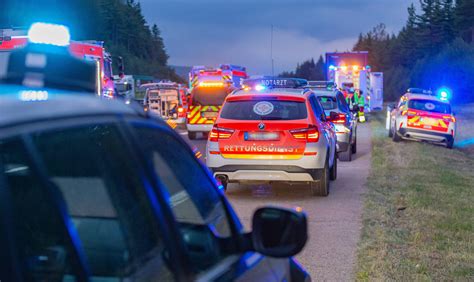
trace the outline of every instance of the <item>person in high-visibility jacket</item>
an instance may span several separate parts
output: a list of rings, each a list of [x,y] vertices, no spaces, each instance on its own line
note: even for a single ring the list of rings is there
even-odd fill
[[[348,103],[350,108],[357,112],[358,120],[361,122],[365,122],[366,118],[364,112],[364,99],[362,95],[363,92],[360,90],[355,90],[352,95],[348,95],[346,98],[347,103]]]
[[[358,116],[359,122],[365,122],[366,120],[365,114],[364,111],[365,101],[363,95],[363,91],[361,90],[356,90],[354,94],[354,103],[356,106],[357,104],[359,109],[358,114]]]

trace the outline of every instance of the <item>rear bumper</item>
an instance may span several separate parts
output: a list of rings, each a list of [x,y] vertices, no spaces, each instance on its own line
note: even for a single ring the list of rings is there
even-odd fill
[[[433,142],[449,142],[453,140],[454,138],[451,134],[447,133],[437,132],[427,130],[423,130],[403,127],[399,129],[399,135],[400,135],[405,138],[421,140]]]
[[[188,131],[195,132],[210,132],[213,126],[213,124],[186,124],[186,127]]]
[[[213,172],[214,176],[219,175],[226,175],[230,182],[260,181],[279,181],[283,182],[304,181],[312,181],[320,179],[323,171],[322,169],[306,169],[301,167],[289,165],[275,165],[271,166],[263,165],[227,165],[219,167],[214,167],[208,168]]]

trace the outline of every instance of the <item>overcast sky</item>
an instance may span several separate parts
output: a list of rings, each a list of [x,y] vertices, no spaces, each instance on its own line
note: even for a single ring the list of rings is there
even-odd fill
[[[312,57],[316,59],[327,51],[342,51],[351,50],[360,32],[366,32],[379,23],[385,23],[389,32],[398,32],[406,22],[408,5],[417,0],[239,0],[140,0],[143,12],[150,25],[156,23],[161,29],[167,51],[170,57],[169,64],[182,66],[201,65],[215,66],[221,63],[230,63],[246,66],[252,74],[271,74],[271,25],[274,25],[273,40],[273,51],[275,74],[288,70],[294,70],[296,64]]]

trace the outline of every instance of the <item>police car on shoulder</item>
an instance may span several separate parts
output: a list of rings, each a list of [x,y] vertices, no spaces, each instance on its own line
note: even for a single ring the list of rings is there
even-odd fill
[[[328,120],[322,107],[314,92],[306,88],[307,80],[264,77],[244,81],[244,89],[235,91],[227,97],[214,126],[209,135],[206,153],[206,164],[212,171],[215,177],[226,187],[228,182],[293,182],[308,183],[313,195],[327,196],[329,192],[329,181],[337,178],[337,168],[336,135],[334,125]]]
[[[426,90],[415,88],[410,88],[400,99],[397,105],[392,107],[387,114],[387,124],[388,134],[396,143],[404,139],[422,141],[445,145],[448,148],[453,148],[456,131],[456,119],[452,110],[449,100],[451,93],[449,89],[443,88],[434,93]]]
[[[336,130],[338,150],[338,159],[341,161],[352,161],[352,155],[356,153],[357,149],[357,119],[351,111],[342,92],[338,91],[333,84],[333,83],[325,81],[308,81],[308,87],[313,90],[324,110],[326,115],[326,118],[334,124]]]
[[[116,100],[101,99],[94,95],[94,66],[73,58],[59,46],[48,46],[49,37],[63,33],[66,28],[50,25],[48,30],[42,30],[41,44],[30,39],[28,46],[9,55],[7,70],[0,84],[0,211],[0,277],[2,281],[239,281],[311,281],[310,277],[292,257],[301,251],[307,239],[306,215],[299,209],[294,210],[263,207],[254,212],[252,232],[245,232],[237,216],[209,171],[198,161],[185,141],[162,120],[146,112],[140,107],[128,106]]]

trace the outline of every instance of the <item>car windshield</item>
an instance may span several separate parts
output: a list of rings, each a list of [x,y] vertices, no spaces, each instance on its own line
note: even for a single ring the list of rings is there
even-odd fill
[[[248,101],[230,101],[225,104],[221,112],[221,118],[235,120],[294,120],[305,119],[307,116],[306,104],[304,102],[296,101],[290,101],[268,100],[264,101],[258,100],[252,100]]]
[[[335,97],[329,96],[318,96],[318,100],[319,100],[324,110],[330,110],[337,109],[337,102]]]
[[[192,105],[201,105],[205,106],[214,105],[212,106],[222,105],[222,104],[229,93],[229,91],[227,88],[215,87],[198,87],[193,90],[191,94],[192,98]]]
[[[431,100],[417,99],[413,99],[408,102],[408,108],[417,110],[433,112],[435,113],[450,114],[451,112],[451,108],[449,104],[441,102]]]

